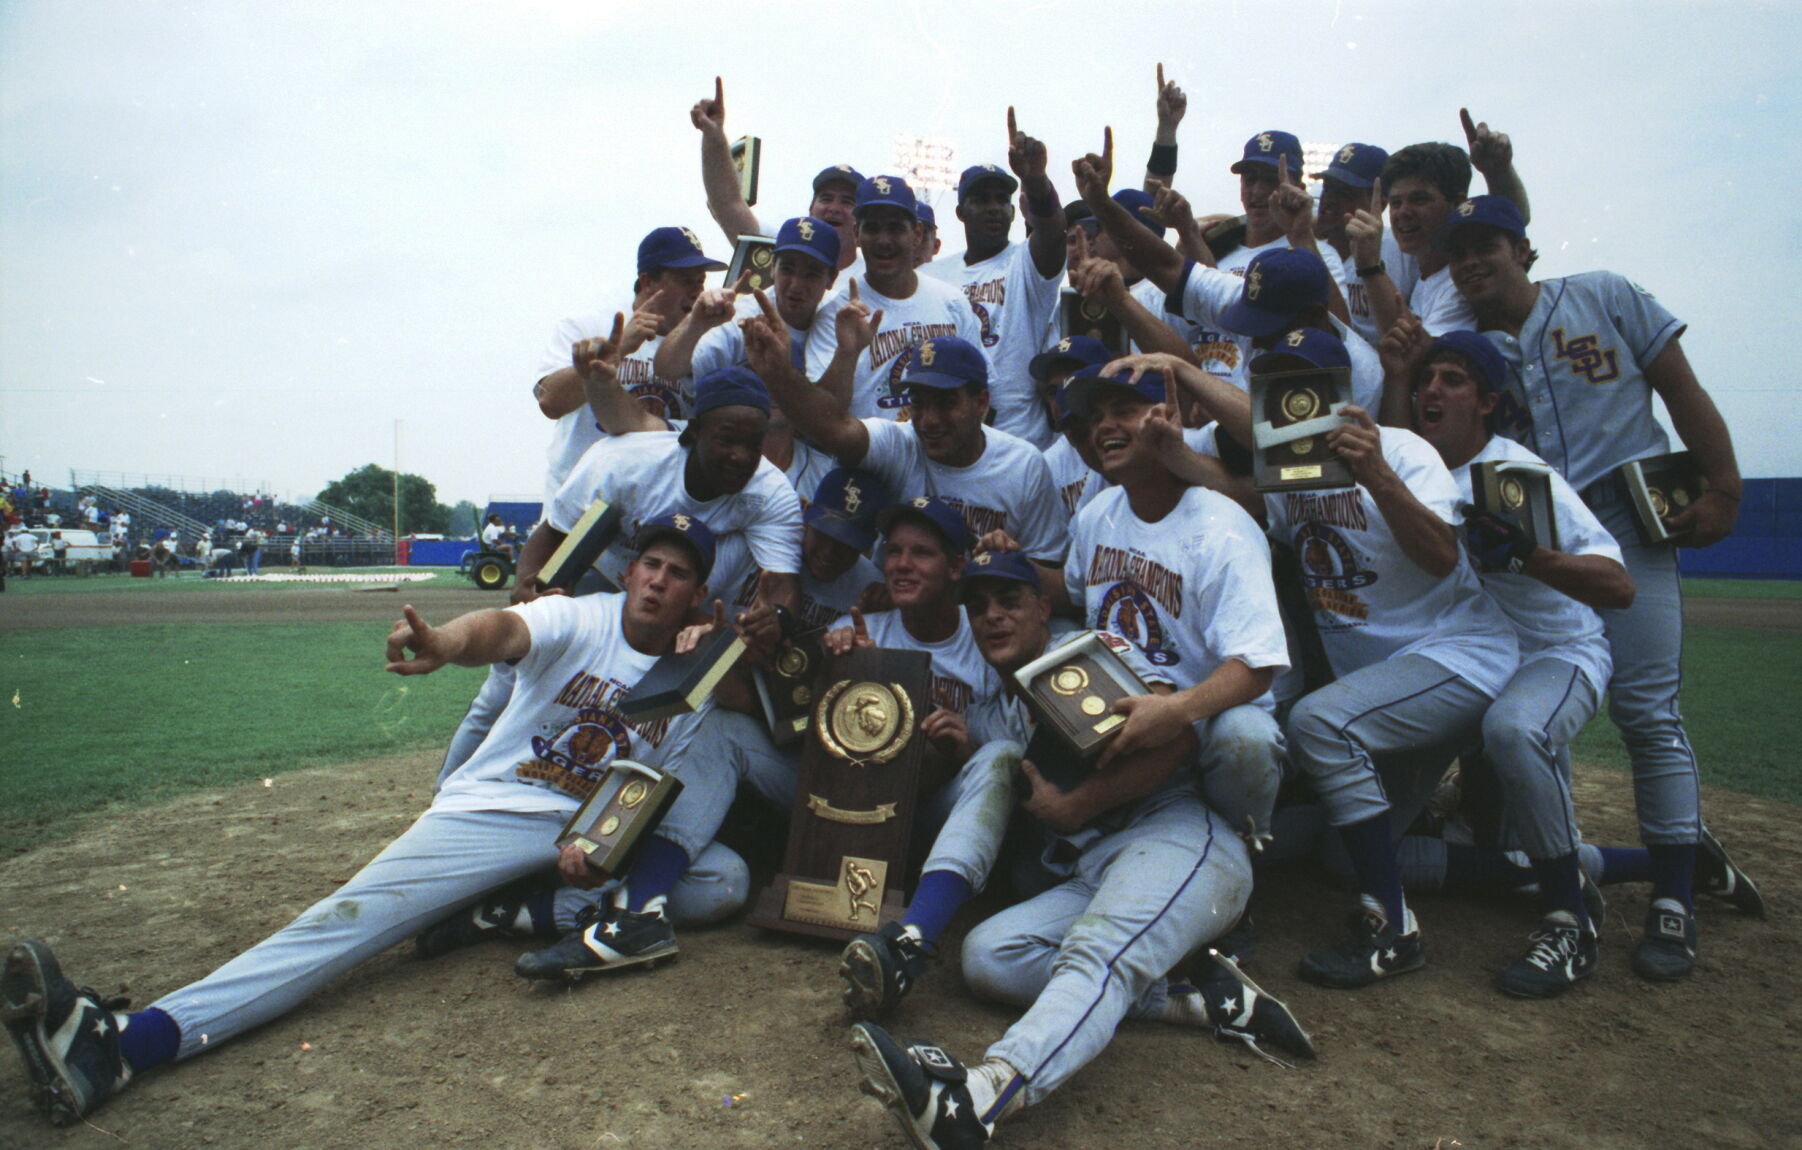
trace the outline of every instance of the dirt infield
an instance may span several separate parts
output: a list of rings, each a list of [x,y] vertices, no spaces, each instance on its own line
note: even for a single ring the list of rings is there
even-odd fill
[[[1761,923],[1705,903],[1700,968],[1688,984],[1655,987],[1632,976],[1626,960],[1644,910],[1644,895],[1617,887],[1603,935],[1603,972],[1558,1003],[1521,1003],[1497,996],[1487,981],[1533,926],[1530,906],[1420,898],[1431,963],[1422,973],[1360,993],[1335,993],[1299,984],[1292,967],[1305,945],[1333,932],[1345,900],[1303,869],[1266,884],[1255,976],[1287,1000],[1314,1034],[1322,1059],[1291,1072],[1190,1030],[1131,1022],[1104,1055],[1055,1096],[1003,1130],[1002,1146],[1179,1148],[1227,1137],[1233,1145],[1295,1147],[1802,1147],[1794,1085],[1802,1066],[1802,1027],[1792,960],[1802,940],[1795,912],[1802,874],[1793,807],[1723,795],[1710,802],[1711,822],[1762,882],[1777,916]],[[679,962],[565,989],[527,986],[509,970],[523,943],[492,943],[428,964],[401,950],[378,957],[294,1013],[193,1062],[149,1075],[85,1126],[54,1132],[21,1106],[22,1072],[12,1057],[0,1066],[0,1147],[342,1147],[384,1150],[480,1142],[493,1147],[852,1147],[899,1145],[882,1110],[856,1093],[830,945],[775,938],[736,924],[684,934]],[[146,1002],[203,973],[283,924],[356,870],[424,806],[436,755],[420,754],[288,775],[260,785],[192,796],[0,864],[0,935],[50,940],[74,977]],[[971,1056],[1003,1031],[1013,1012],[971,999],[952,961],[938,963],[896,1026]],[[1596,841],[1624,841],[1632,797],[1620,773],[1580,772],[1579,802]]]

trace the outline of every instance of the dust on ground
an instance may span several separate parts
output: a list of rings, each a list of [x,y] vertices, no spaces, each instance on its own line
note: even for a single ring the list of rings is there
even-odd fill
[[[1599,974],[1555,1003],[1513,1002],[1489,987],[1492,972],[1519,953],[1536,917],[1530,903],[1419,897],[1429,956],[1425,971],[1356,993],[1302,985],[1293,968],[1303,949],[1335,936],[1347,901],[1308,867],[1272,875],[1259,895],[1259,951],[1249,973],[1290,1003],[1320,1049],[1320,1061],[1287,1071],[1196,1030],[1128,1022],[1105,1053],[1050,1099],[1001,1128],[999,1146],[1184,1148],[1221,1139],[1243,1146],[1461,1148],[1801,1147],[1802,1016],[1792,958],[1802,945],[1795,807],[1724,792],[1708,796],[1710,823],[1762,885],[1775,916],[1764,923],[1703,900],[1701,961],[1690,982],[1664,987],[1636,979],[1627,962],[1646,907],[1643,889],[1612,887]],[[510,969],[526,942],[491,942],[427,964],[404,947],[377,957],[286,1017],[190,1062],[150,1073],[93,1117],[93,1125],[54,1130],[26,1107],[18,1059],[0,1060],[0,1147],[343,1147],[384,1150],[437,1146],[630,1148],[855,1147],[903,1145],[886,1112],[857,1092],[831,944],[774,936],[737,923],[682,933],[679,961],[563,987],[526,985]],[[126,988],[141,1006],[199,976],[278,928],[352,874],[426,806],[435,751],[308,771],[94,821],[71,838],[0,864],[0,939],[45,938],[73,977],[106,994]],[[1017,1014],[971,997],[952,957],[940,960],[893,1024],[900,1035],[932,1038],[965,1058],[978,1056]],[[1632,796],[1624,773],[1580,768],[1577,799],[1593,842],[1630,842]],[[954,957],[968,910],[942,951]]]

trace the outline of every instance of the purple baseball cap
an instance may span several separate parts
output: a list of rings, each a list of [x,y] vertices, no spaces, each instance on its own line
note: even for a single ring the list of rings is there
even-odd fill
[[[853,217],[861,218],[868,210],[878,207],[891,207],[900,209],[913,218],[917,219],[917,202],[914,192],[904,179],[898,176],[880,175],[863,180],[857,187]]]
[[[1317,368],[1350,368],[1350,358],[1344,343],[1336,334],[1309,327],[1301,327],[1290,331],[1283,335],[1276,345],[1253,356],[1248,369],[1255,373],[1266,370],[1283,370],[1266,362],[1280,357],[1297,357]]]
[[[1459,204],[1451,213],[1436,242],[1438,246],[1444,247],[1458,230],[1470,224],[1494,227],[1517,239],[1525,238],[1526,221],[1513,201],[1503,196],[1489,194],[1472,197]]]
[[[916,216],[922,224],[928,227],[936,227],[936,217],[934,209],[930,204],[916,201]]]
[[[646,235],[639,245],[637,253],[637,271],[641,273],[666,268],[704,268],[708,270],[724,270],[726,265],[707,256],[697,235],[686,227],[669,226],[656,228]]]
[[[684,513],[674,513],[655,517],[644,522],[639,528],[634,538],[634,545],[641,553],[653,542],[661,538],[673,538],[679,540],[691,549],[695,556],[698,577],[705,582],[715,561],[716,549],[715,537],[704,521],[697,516]]]
[[[1389,156],[1386,150],[1374,145],[1359,143],[1346,143],[1335,152],[1332,162],[1319,178],[1330,179],[1349,186],[1366,189],[1371,187],[1380,176]]]
[[[1457,330],[1444,333],[1433,341],[1425,360],[1429,363],[1442,352],[1450,352],[1461,356],[1476,369],[1478,381],[1489,392],[1499,391],[1505,379],[1506,363],[1499,349],[1485,336],[1477,332],[1466,330]]]
[[[1220,314],[1221,326],[1234,333],[1255,337],[1273,334],[1292,324],[1297,316],[1312,307],[1325,304],[1329,297],[1330,275],[1321,257],[1312,252],[1287,247],[1261,252],[1247,267],[1241,297]]]
[[[1111,196],[1112,200],[1127,210],[1140,223],[1162,239],[1166,232],[1165,225],[1145,214],[1154,205],[1154,196],[1138,188],[1123,188]]]
[[[1235,174],[1242,173],[1250,164],[1261,164],[1276,168],[1281,157],[1287,157],[1289,174],[1299,180],[1303,172],[1303,159],[1301,146],[1296,136],[1288,132],[1277,130],[1269,130],[1258,133],[1246,142],[1241,160],[1232,165],[1230,169]]]
[[[761,378],[745,366],[730,366],[706,374],[695,381],[695,399],[693,416],[697,421],[705,412],[721,407],[739,405],[753,407],[767,414],[772,410],[767,388]]]
[[[1033,357],[1029,363],[1029,374],[1035,381],[1044,382],[1055,367],[1062,363],[1071,363],[1079,367],[1100,366],[1116,358],[1115,354],[1096,338],[1085,336],[1073,336],[1060,339],[1055,345]]]
[[[777,232],[775,253],[794,252],[808,256],[821,262],[830,270],[836,271],[841,250],[840,238],[834,227],[825,221],[812,217],[798,217],[785,222]]]
[[[1092,418],[1092,406],[1100,395],[1109,389],[1119,389],[1135,393],[1150,403],[1163,403],[1166,391],[1165,378],[1161,373],[1147,371],[1135,382],[1131,380],[1131,371],[1123,369],[1110,375],[1102,375],[1102,365],[1093,365],[1078,369],[1066,382],[1060,391],[1059,400],[1067,410],[1084,418]]]
[[[822,169],[814,178],[812,184],[813,191],[817,193],[826,184],[837,182],[848,183],[854,191],[863,181],[864,177],[849,164],[839,164]]]
[[[877,513],[889,503],[888,489],[876,475],[861,469],[835,468],[822,477],[813,499],[803,514],[804,525],[815,529],[861,552],[868,552],[875,541]]]
[[[973,187],[982,182],[991,181],[1004,184],[1009,195],[1019,188],[1018,181],[1007,171],[992,164],[978,164],[966,168],[961,175],[957,187],[957,198],[960,205]]]
[[[1024,553],[986,551],[973,557],[966,566],[958,588],[959,602],[966,601],[977,579],[997,579],[1027,584],[1037,593],[1042,593],[1043,585],[1036,566]]]
[[[969,342],[958,337],[948,336],[927,340],[916,348],[900,383],[902,389],[922,386],[945,390],[960,388],[972,383],[987,388],[989,381],[987,361],[982,352]]]
[[[880,512],[876,521],[877,528],[885,536],[892,532],[897,524],[904,521],[923,522],[940,536],[954,555],[966,554],[974,542],[969,527],[960,510],[937,496],[922,495],[914,498],[893,503]]]

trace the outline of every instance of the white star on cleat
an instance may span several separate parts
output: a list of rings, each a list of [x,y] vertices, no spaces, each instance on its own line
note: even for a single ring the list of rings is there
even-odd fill
[[[946,1101],[945,1106],[945,1115],[949,1118],[956,1118],[958,1111],[958,1103],[954,1097]]]
[[[618,935],[619,931],[619,926],[617,922],[609,921],[603,929],[603,933],[610,937],[614,937]]]
[[[105,1038],[105,1023],[103,1018],[97,1017],[94,1022],[92,1028],[96,1037]]]
[[[1395,960],[1397,956],[1397,952],[1392,948],[1385,951],[1385,959],[1391,961]]]
[[[1229,1016],[1236,1014],[1238,1007],[1237,1000],[1233,998],[1229,997],[1222,1000],[1221,1005],[1221,1010]]]

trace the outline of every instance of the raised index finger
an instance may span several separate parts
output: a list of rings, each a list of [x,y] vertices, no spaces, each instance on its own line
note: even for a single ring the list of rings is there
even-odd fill
[[[861,639],[869,639],[867,627],[863,613],[859,608],[854,606],[851,610],[851,614],[854,636]]]
[[[723,81],[721,77],[716,75],[716,86],[715,101],[722,115],[724,110],[723,103]]]
[[[1160,61],[1156,67],[1157,83],[1159,94],[1163,92],[1165,85],[1164,71]]]
[[[1381,179],[1379,175],[1373,180],[1372,189],[1372,199],[1371,210],[1372,214],[1380,217],[1386,205]]]
[[[1111,167],[1113,147],[1113,140],[1111,130],[1111,126],[1104,127],[1104,145],[1102,154],[1102,158],[1105,163]]]
[[[1467,108],[1460,108],[1460,117],[1462,126],[1468,141],[1474,142],[1477,137],[1477,129],[1473,119]]]
[[[848,290],[848,296],[849,302],[854,303],[860,302],[858,282],[856,278],[852,277],[849,281]]]
[[[765,292],[760,288],[754,290],[753,294],[759,305],[765,318],[773,324],[779,324],[780,317],[773,304]],[[783,329],[779,325],[771,330],[779,332]]]
[[[1279,156],[1278,173],[1279,179],[1279,187],[1289,184],[1289,176],[1286,153],[1281,153]]]
[[[1017,126],[1016,115],[1014,107],[1010,105],[1007,112],[1007,116],[1008,134],[1010,141],[1019,134]]]
[[[610,345],[615,349],[619,347],[623,339],[625,320],[624,312],[616,312],[614,317],[609,340]]]

